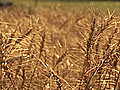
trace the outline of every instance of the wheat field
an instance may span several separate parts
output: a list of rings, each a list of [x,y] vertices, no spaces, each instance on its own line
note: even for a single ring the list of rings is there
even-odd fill
[[[120,83],[119,79],[120,71],[119,73],[120,68],[118,64],[120,61],[120,29],[119,31],[120,24],[120,20],[119,16],[114,15],[114,11],[107,10],[103,13],[96,10],[92,10],[91,13],[86,13],[83,11],[79,11],[74,14],[70,12],[65,12],[63,7],[61,5],[57,5],[49,8],[34,9],[30,7],[20,6],[15,6],[4,8],[0,8],[0,90],[120,90]]]

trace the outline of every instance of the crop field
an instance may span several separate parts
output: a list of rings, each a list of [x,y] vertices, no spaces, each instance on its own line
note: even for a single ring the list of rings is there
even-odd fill
[[[117,10],[117,16],[115,10],[105,8],[107,9],[103,11],[95,8],[90,8],[88,14],[84,9],[80,10],[76,9],[76,6],[73,10],[77,10],[73,13],[72,9],[68,8],[62,4],[54,4],[56,5],[49,6],[45,8],[44,6],[33,8],[29,6],[19,5],[15,5],[7,7],[1,7],[0,10],[0,90],[120,90],[120,56],[120,29],[119,31],[120,23],[120,16]],[[71,11],[66,11],[69,9]]]
[[[82,1],[78,0],[38,0],[38,4],[37,7],[40,8],[44,7],[45,8],[47,7],[48,8],[52,6],[58,5],[59,4],[63,6],[64,8],[64,10],[75,12],[77,10],[82,10],[89,11],[88,8],[94,8],[98,9],[102,11],[106,11],[106,9],[115,10],[119,12],[120,10],[120,2],[116,1],[112,2],[114,1],[108,1],[110,0],[106,1],[108,0],[104,1],[104,0],[102,1],[98,0],[100,1],[96,1],[92,0],[93,1],[85,0],[80,0]],[[14,4],[19,5],[24,5],[32,7],[34,6],[34,1],[36,0],[0,0],[3,1],[12,1]]]

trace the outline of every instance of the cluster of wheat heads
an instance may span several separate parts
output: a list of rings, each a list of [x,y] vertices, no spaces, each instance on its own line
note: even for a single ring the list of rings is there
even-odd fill
[[[75,14],[70,13],[62,11],[63,9],[56,6],[49,9],[43,9],[45,8],[34,10],[31,8],[16,7],[12,7],[0,10],[0,89],[7,90],[18,90],[16,89],[25,90],[94,90],[103,90],[112,89],[114,90],[118,88],[119,76],[119,72],[116,68],[116,65],[119,60],[120,45],[120,41],[119,37],[120,33],[119,28],[119,18],[114,17],[114,13],[112,13],[108,10],[107,14],[100,13],[94,12],[88,15],[84,12],[79,12]]]
[[[116,69],[117,62],[119,62],[120,43],[119,38],[120,33],[119,32],[119,21],[118,23],[116,17],[113,16],[113,13],[110,13],[108,10],[107,14],[108,12],[107,17],[105,14],[103,18],[101,15],[102,19],[102,20],[99,19],[101,18],[97,16],[100,14],[95,14],[94,19],[93,16],[91,22],[90,26],[88,26],[88,24],[85,25],[89,27],[88,30],[87,31],[91,30],[90,31],[88,36],[87,34],[87,40],[85,34],[84,36],[86,40],[86,45],[84,49],[82,45],[81,44],[80,42],[80,47],[82,47],[85,53],[84,66],[85,73],[83,74],[82,80],[83,80],[81,86],[86,90],[92,89],[99,90],[113,89],[113,90],[117,89],[118,85],[119,75],[119,71],[117,70]],[[83,79],[84,78],[84,81]]]

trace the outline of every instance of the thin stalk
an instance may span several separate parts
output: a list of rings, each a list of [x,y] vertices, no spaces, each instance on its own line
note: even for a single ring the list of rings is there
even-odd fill
[[[2,78],[2,66],[3,60],[2,47],[2,42],[3,44],[2,37],[2,33],[0,31],[0,87],[2,87],[2,82],[1,84]]]

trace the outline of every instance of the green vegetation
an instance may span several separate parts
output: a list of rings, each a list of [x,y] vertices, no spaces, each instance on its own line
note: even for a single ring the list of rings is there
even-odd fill
[[[88,1],[85,1],[81,2],[77,1],[73,2],[75,1],[67,2],[66,2],[58,0],[59,1],[55,0],[48,0],[50,1],[46,0],[38,0],[38,6],[36,7],[42,7],[47,8],[53,6],[58,5],[58,4],[64,7],[65,10],[69,11],[73,11],[73,12],[77,10],[75,9],[80,10],[85,10],[92,9],[96,8],[102,11],[106,11],[107,9],[119,11],[120,7],[120,3],[119,2],[105,1],[90,1],[92,2]],[[32,7],[34,7],[34,0],[3,0],[6,1],[12,1],[15,3],[13,4],[20,5],[23,4],[21,5],[26,5]]]

